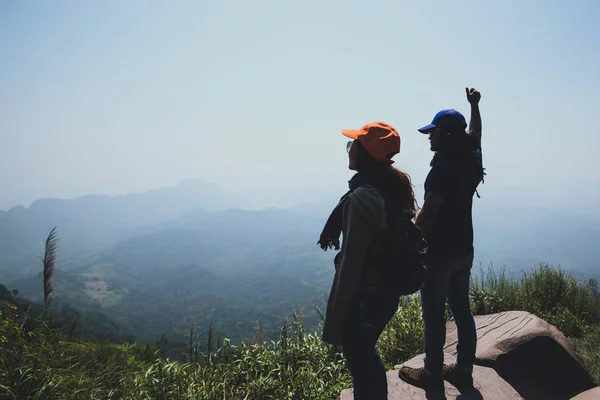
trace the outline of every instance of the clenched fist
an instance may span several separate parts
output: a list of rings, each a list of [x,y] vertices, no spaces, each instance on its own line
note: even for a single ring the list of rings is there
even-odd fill
[[[481,93],[474,88],[468,88],[467,86],[466,90],[466,94],[468,102],[473,105],[477,105],[479,102],[481,98]]]

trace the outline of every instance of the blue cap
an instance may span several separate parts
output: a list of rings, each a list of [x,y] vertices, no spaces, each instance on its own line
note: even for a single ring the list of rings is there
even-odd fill
[[[430,124],[418,129],[419,132],[427,134],[436,127],[446,132],[455,133],[465,132],[467,127],[467,123],[463,115],[459,112],[453,109],[444,109],[437,113]]]

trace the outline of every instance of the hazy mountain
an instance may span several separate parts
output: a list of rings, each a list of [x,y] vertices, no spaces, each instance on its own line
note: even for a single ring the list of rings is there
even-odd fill
[[[95,310],[99,307],[119,322],[125,331],[134,330],[139,339],[154,340],[168,329],[173,329],[175,337],[181,339],[193,321],[203,330],[212,322],[218,329],[234,339],[250,338],[259,322],[275,327],[296,308],[306,307],[307,326],[316,327],[317,317],[313,307],[323,308],[333,272],[332,259],[334,254],[323,252],[316,244],[322,224],[321,220],[284,210],[270,209],[259,212],[236,210],[210,212],[194,211],[173,220],[136,229],[137,235],[121,241],[97,254],[71,263],[57,274],[56,295],[67,302]],[[40,276],[35,276],[10,282],[9,287],[18,289],[23,295],[37,302],[42,300]]]
[[[595,277],[600,279],[600,247],[596,244],[600,243],[600,225],[592,219],[563,211],[537,207],[522,207],[496,204],[494,205],[482,203],[474,207],[475,243],[478,259],[485,264],[492,262],[498,266],[504,264],[511,270],[527,269],[541,262],[547,262],[564,268],[583,278]]]
[[[174,187],[161,188],[144,193],[119,196],[93,195],[72,199],[42,199],[35,202],[28,208],[19,206],[0,214],[0,281],[10,280],[36,270],[39,266],[36,261],[43,251],[43,242],[53,226],[58,225],[62,245],[60,256],[63,260],[95,252],[135,233],[135,228],[151,225],[173,219],[195,209],[210,210],[223,210],[235,207],[240,207],[248,203],[243,199],[226,193],[214,184],[208,184],[198,180],[187,180]]]
[[[600,240],[600,224],[595,218],[593,212],[590,217],[566,211],[542,207],[526,206],[513,206],[511,201],[504,204],[492,203],[488,200],[474,199],[473,215],[475,235],[476,262],[486,268],[492,263],[499,267],[504,266],[513,271],[527,270],[541,262],[546,262],[556,265],[561,265],[564,269],[574,272],[583,278],[595,277],[600,278]],[[329,199],[299,204],[292,210],[318,219],[325,220],[339,199],[331,196]]]
[[[142,194],[117,197],[89,196],[73,200],[47,200],[34,203],[29,209],[17,208],[0,214],[0,283],[6,283],[34,301],[41,301],[40,259],[45,237],[52,226],[57,225],[61,243],[56,285],[56,295],[72,306],[114,319],[122,332],[133,332],[139,339],[156,340],[165,330],[172,330],[176,340],[182,340],[192,322],[203,331],[212,323],[222,333],[234,339],[251,338],[259,321],[274,327],[295,308],[305,307],[308,327],[314,326],[318,320],[313,306],[323,307],[333,277],[332,252],[324,252],[315,244],[324,222],[340,196],[324,196],[311,202],[299,196],[302,201],[287,210],[271,208],[260,211],[243,210],[244,200],[226,193],[213,186],[194,181]],[[475,199],[476,261],[486,268],[492,262],[498,267],[505,265],[511,271],[527,270],[541,262],[559,264],[583,278],[600,276],[600,229],[593,219],[558,210],[490,203],[486,200]],[[276,330],[268,331],[267,337],[278,334]]]

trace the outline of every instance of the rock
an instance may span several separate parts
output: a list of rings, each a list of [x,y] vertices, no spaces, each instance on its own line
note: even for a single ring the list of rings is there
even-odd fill
[[[498,356],[506,353],[538,337],[550,337],[564,348],[572,357],[577,358],[570,342],[559,330],[545,321],[528,312],[520,311],[511,311],[494,314],[475,316],[478,337],[477,358],[495,361]],[[447,327],[445,351],[454,356],[456,352],[456,345],[458,341],[458,334],[456,326],[453,322],[448,322]]]
[[[514,399],[521,399],[521,396],[492,369],[475,365],[473,376],[474,380],[475,391],[471,393],[462,395],[455,387],[445,381],[446,399],[450,400],[455,399],[488,399],[492,400],[499,399],[505,400]],[[424,399],[428,398],[426,392],[422,389],[410,385],[398,378],[398,370],[401,366],[399,365],[387,373],[388,387],[388,399]],[[420,355],[403,364],[414,368],[422,366],[424,355]],[[350,389],[342,392],[339,400],[353,400],[352,390]],[[454,359],[446,353],[445,358],[445,363],[451,363]]]
[[[461,395],[456,388],[445,382],[447,399],[484,399],[488,400],[521,399],[568,399],[585,400],[600,399],[600,391],[574,351],[571,343],[558,329],[532,314],[527,312],[513,311],[475,317],[478,335],[477,360],[473,375],[475,391]],[[398,378],[397,373],[399,365],[387,373],[388,383],[388,399],[426,399],[425,391],[407,384]],[[445,354],[445,363],[452,363],[456,355],[457,331],[454,322],[448,322],[447,327]],[[422,367],[424,355],[420,355],[402,364],[414,367]],[[349,400],[353,398],[351,389],[342,392],[340,400]]]
[[[572,344],[559,330],[531,313],[520,311],[512,311],[475,317],[478,335],[477,356],[479,364],[493,367],[501,377],[505,380],[526,399],[568,399],[596,386],[593,380],[574,351]],[[455,324],[449,323],[447,327],[446,344],[445,351],[452,356],[456,356],[457,330]]]
[[[570,400],[596,400],[600,399],[600,387],[595,387],[595,388],[585,391],[574,397]]]

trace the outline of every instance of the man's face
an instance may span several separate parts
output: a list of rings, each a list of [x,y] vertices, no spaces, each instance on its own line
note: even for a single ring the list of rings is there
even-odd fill
[[[356,170],[357,150],[355,143],[355,141],[351,141],[347,143],[347,147],[346,148],[348,153],[349,159],[349,169],[352,170]]]
[[[429,132],[430,148],[430,150],[435,152],[439,150],[441,146],[441,134],[438,128],[434,128],[433,130]]]

